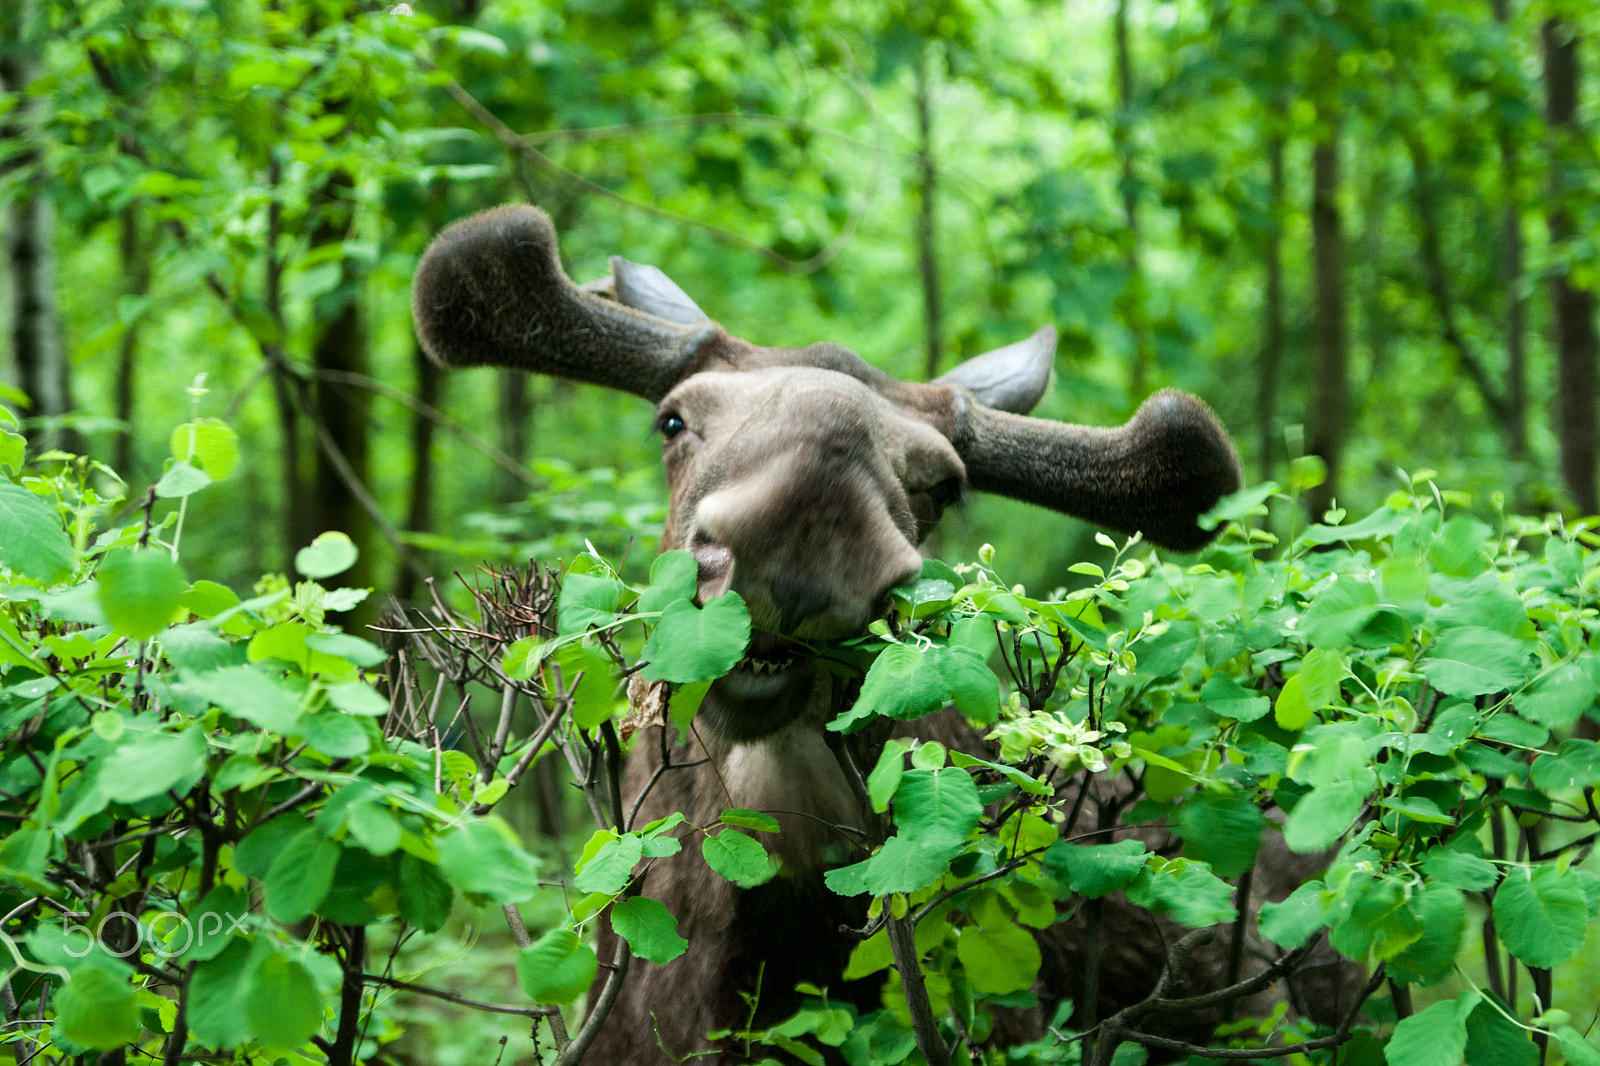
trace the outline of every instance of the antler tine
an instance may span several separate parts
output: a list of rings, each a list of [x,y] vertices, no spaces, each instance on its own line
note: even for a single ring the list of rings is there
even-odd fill
[[[1151,396],[1124,426],[1113,429],[1087,427],[1012,414],[973,404],[954,443],[965,462],[971,487],[1039,504],[1122,532],[1139,532],[1159,546],[1178,551],[1197,551],[1216,535],[1198,527],[1197,518],[1242,484],[1239,460],[1225,430],[1206,404],[1189,394],[1168,389]]]
[[[655,400],[665,394],[684,373],[700,346],[721,331],[711,322],[685,326],[579,290],[560,266],[555,229],[543,211],[528,205],[504,205],[456,222],[438,235],[423,256],[414,278],[413,297],[414,326],[425,350],[435,361],[448,366],[498,365],[616,388]]]

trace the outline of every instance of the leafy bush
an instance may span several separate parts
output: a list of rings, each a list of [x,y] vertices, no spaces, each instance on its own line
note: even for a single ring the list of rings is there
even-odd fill
[[[1578,1065],[1600,1058],[1553,992],[1600,908],[1600,878],[1583,866],[1596,838],[1600,745],[1575,735],[1600,696],[1594,535],[1551,520],[1472,517],[1419,477],[1368,517],[1276,536],[1247,522],[1275,492],[1268,484],[1225,501],[1214,517],[1239,522],[1189,566],[1114,544],[1108,565],[1077,564],[1086,586],[1039,599],[1005,583],[991,552],[960,568],[931,561],[866,637],[820,651],[835,671],[861,677],[860,696],[829,728],[856,739],[863,804],[877,815],[872,856],[826,875],[835,893],[873,898],[849,976],[890,969],[881,1010],[862,1015],[812,987],[805,1010],[774,1028],[720,1035],[728,1046],[816,1063],[829,1046],[854,1066],[908,1062],[951,1045],[959,1062],[1141,1062],[1143,1003],[1081,1031],[1064,1001],[1045,1040],[1005,1050],[990,1046],[994,1008],[1029,1005],[1042,958],[1033,933],[1112,893],[1184,927],[1256,929],[1280,953],[1270,977],[1286,976],[1320,938],[1392,989],[1333,1030],[1284,1011],[1218,1031],[1217,1048],[1296,1045],[1314,1062],[1353,1040],[1357,1054],[1412,1066],[1536,1062],[1538,1040]],[[4,1039],[24,1062],[134,1046],[161,1060],[332,1062],[381,1059],[401,1031],[388,992],[397,988],[535,1020],[531,1058],[573,1061],[594,1025],[569,1035],[562,1015],[600,971],[590,934],[603,913],[623,939],[608,981],[625,981],[629,956],[665,964],[686,948],[672,914],[637,891],[644,870],[691,845],[726,879],[748,888],[780,872],[760,841],[778,828],[770,812],[726,810],[716,825],[691,826],[681,814],[635,828],[636,799],[609,785],[622,752],[623,671],[664,686],[660,715],[687,724],[708,684],[743,656],[750,620],[733,593],[696,606],[694,560],[668,552],[635,589],[596,556],[580,556],[559,583],[540,570],[482,575],[462,602],[406,612],[387,625],[388,651],[329,622],[368,593],[327,585],[356,558],[342,534],[326,533],[296,557],[302,581],[268,575],[250,598],[182,573],[179,546],[189,496],[232,469],[234,440],[222,423],[194,421],[175,434],[172,465],[131,516],[98,489],[105,473],[78,459],[0,483],[0,662],[0,944],[8,952]],[[522,946],[514,968],[526,1002],[490,1005],[368,965],[368,938],[415,952],[460,910],[499,907]],[[598,825],[571,869],[545,870],[494,812],[542,756],[566,765]],[[1257,914],[1236,912],[1236,890],[1271,834],[1297,852],[1331,851],[1325,874]],[[997,749],[967,753],[881,734],[952,703]],[[1077,824],[1089,781],[1116,783],[1120,823],[1104,832]],[[1532,1011],[1509,993],[1517,964],[1532,976]],[[1174,847],[1148,850],[1161,834],[1113,829],[1171,826]],[[1594,994],[1581,986],[1564,1003],[1582,1011]],[[1244,996],[1247,973],[1215,999]],[[156,521],[158,497],[181,503]]]

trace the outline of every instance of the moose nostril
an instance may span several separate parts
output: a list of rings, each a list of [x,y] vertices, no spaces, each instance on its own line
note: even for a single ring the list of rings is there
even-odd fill
[[[825,610],[831,602],[832,595],[829,589],[806,577],[789,574],[780,574],[770,581],[770,592],[780,614],[780,629],[785,632],[792,632],[805,620]]]

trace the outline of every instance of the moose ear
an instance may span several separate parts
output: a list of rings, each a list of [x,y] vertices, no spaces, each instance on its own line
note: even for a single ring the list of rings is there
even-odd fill
[[[1053,364],[1057,335],[1054,326],[1046,325],[1024,340],[970,359],[936,379],[933,384],[955,384],[965,386],[977,401],[987,407],[1018,414],[1028,414],[1043,396]]]
[[[611,257],[612,296],[623,305],[681,325],[696,325],[707,322],[709,318],[680,287],[658,268],[629,261],[619,256]]]

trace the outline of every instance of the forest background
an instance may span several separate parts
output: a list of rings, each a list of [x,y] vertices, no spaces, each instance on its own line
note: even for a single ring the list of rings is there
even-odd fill
[[[1528,508],[1597,511],[1594,290],[1600,278],[1593,3],[1422,2],[812,3],[422,3],[393,6],[185,0],[5,3],[3,184],[11,402],[28,418],[36,451],[57,445],[102,459],[138,489],[160,477],[171,428],[190,416],[195,375],[207,374],[200,414],[227,418],[241,436],[243,462],[184,551],[200,571],[248,582],[326,529],[347,530],[363,549],[358,583],[413,597],[420,578],[491,559],[555,558],[593,537],[602,550],[648,559],[663,500],[648,405],[593,389],[488,370],[442,376],[417,350],[407,313],[411,271],[429,237],[454,218],[509,199],[538,201],[555,217],[574,278],[600,276],[611,253],[660,266],[731,331],[768,345],[838,340],[899,376],[921,379],[1052,321],[1061,332],[1057,380],[1040,413],[1077,422],[1118,423],[1155,387],[1174,384],[1206,397],[1233,432],[1253,480],[1305,452],[1326,458],[1330,477],[1309,502],[1363,513],[1396,486],[1395,468],[1436,468],[1446,486]],[[1081,528],[1022,506],[984,498],[943,531],[953,557],[992,541],[1032,588],[1063,583],[1067,564],[1098,551]]]
[[[1595,294],[1600,286],[1597,9],[1593,2],[1023,2],[670,4],[637,2],[356,4],[195,0],[66,3],[8,0],[0,5],[0,170],[11,404],[26,421],[30,454],[86,453],[127,479],[130,506],[168,470],[173,428],[197,415],[224,419],[238,434],[240,460],[184,533],[184,565],[243,591],[325,530],[345,530],[362,549],[346,583],[378,590],[346,623],[370,622],[386,600],[424,597],[424,580],[492,561],[560,561],[592,544],[639,579],[656,547],[665,497],[647,403],[592,388],[488,370],[443,375],[417,349],[409,318],[409,279],[428,239],[451,220],[509,199],[537,202],[554,216],[573,278],[601,276],[612,253],[661,267],[729,331],[766,345],[840,341],[897,376],[921,380],[1051,322],[1060,330],[1056,381],[1037,414],[1092,424],[1119,424],[1154,389],[1171,384],[1204,396],[1234,433],[1250,480],[1286,479],[1290,460],[1319,455],[1328,477],[1305,497],[1315,517],[1334,504],[1361,516],[1399,485],[1395,471],[1432,469],[1460,505],[1597,512]],[[940,554],[965,560],[991,542],[1011,578],[1039,590],[1080,583],[1066,568],[1107,554],[1085,526],[1005,500],[977,498],[941,530]],[[156,513],[176,508],[192,486],[168,485]],[[459,1040],[461,1061],[485,1061],[482,1044]]]

